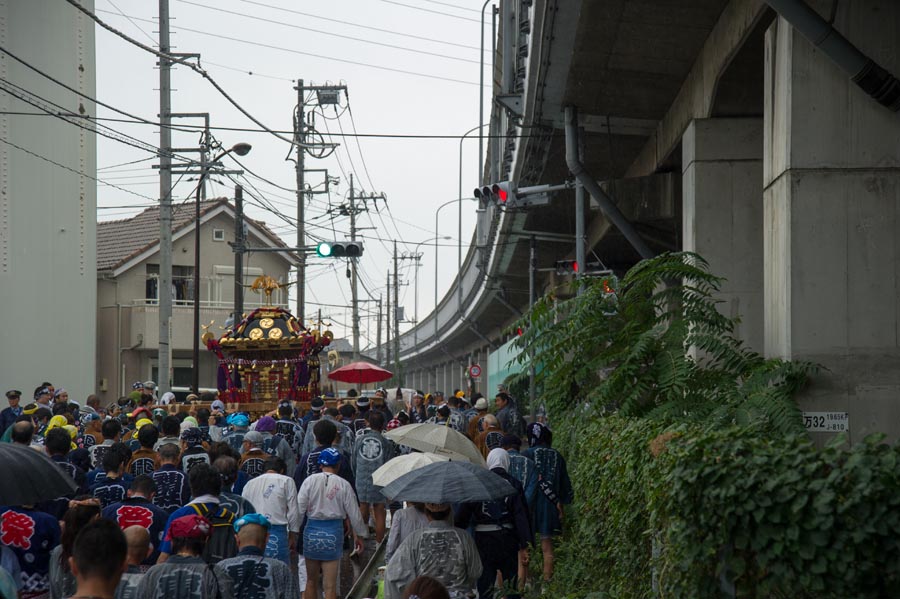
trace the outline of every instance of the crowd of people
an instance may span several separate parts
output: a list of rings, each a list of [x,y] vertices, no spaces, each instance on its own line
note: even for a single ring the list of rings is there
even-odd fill
[[[315,398],[306,408],[284,401],[273,412],[254,418],[246,412],[231,411],[213,394],[189,397],[190,405],[173,407],[174,396],[157,398],[153,382],[135,383],[131,394],[104,408],[93,394],[82,405],[46,381],[35,389],[32,401],[22,407],[20,390],[6,392],[9,407],[0,412],[0,440],[44,451],[74,483],[77,490],[69,496],[0,508],[0,597],[5,598],[135,598],[219,599],[264,597],[334,599],[338,596],[340,559],[365,553],[364,538],[386,541],[385,598],[466,597],[492,598],[499,586],[503,596],[515,598],[527,581],[529,548],[539,537],[545,581],[553,574],[553,540],[562,530],[563,505],[572,502],[572,490],[563,458],[551,446],[552,434],[544,422],[526,423],[513,397],[502,388],[493,399],[493,414],[487,398],[477,395],[413,392],[407,401],[380,388],[369,397],[350,392],[347,399]],[[403,504],[389,502],[373,482],[373,473],[392,458],[413,450],[388,439],[385,432],[422,422],[450,427],[469,438],[483,455],[488,468],[511,484],[517,493],[496,501],[456,504]]]

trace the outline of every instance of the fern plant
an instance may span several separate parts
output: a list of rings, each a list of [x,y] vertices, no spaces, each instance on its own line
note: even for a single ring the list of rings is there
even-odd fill
[[[565,300],[549,293],[516,325],[525,331],[516,341],[521,351],[518,360],[526,365],[532,354],[539,363],[538,382],[551,411],[570,410],[576,399],[598,413],[614,411],[624,416],[652,418],[666,423],[684,421],[719,426],[730,424],[752,425],[783,433],[802,431],[800,415],[792,397],[816,369],[812,363],[769,360],[745,347],[735,335],[737,321],[718,312],[716,298],[723,280],[709,272],[708,263],[695,253],[667,253],[635,265],[621,280],[583,278],[572,285],[577,294]]]

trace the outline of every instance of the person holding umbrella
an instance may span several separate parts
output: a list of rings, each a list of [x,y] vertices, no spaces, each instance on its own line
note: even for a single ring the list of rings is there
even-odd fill
[[[508,473],[510,459],[505,449],[497,448],[488,453],[487,468],[500,476],[516,489],[516,493],[499,500],[467,503],[461,505],[457,512],[455,525],[466,530],[470,523],[474,524],[474,538],[484,569],[477,582],[479,599],[492,599],[494,595],[493,587],[498,570],[505,584],[517,578],[519,559],[527,559],[527,549],[533,538],[530,516],[522,485]],[[519,599],[519,593],[508,593],[506,599]]]
[[[322,573],[325,599],[336,599],[337,579],[339,572],[339,561],[342,553],[344,530],[344,519],[349,517],[352,527],[356,552],[361,553],[363,549],[362,537],[368,534],[367,525],[363,522],[353,489],[349,483],[338,475],[342,455],[335,447],[327,447],[321,451],[318,461],[322,471],[306,478],[301,485],[298,496],[300,514],[308,518],[303,533],[303,550],[307,571],[307,584],[304,597],[314,599],[318,597],[318,577]]]

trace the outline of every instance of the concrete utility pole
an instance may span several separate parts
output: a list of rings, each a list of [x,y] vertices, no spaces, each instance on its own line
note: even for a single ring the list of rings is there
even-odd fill
[[[241,185],[235,185],[235,209],[234,276],[234,327],[236,328],[243,319],[243,255],[245,248],[243,213],[243,190]]]
[[[352,320],[353,360],[356,361],[359,359],[359,341],[360,335],[358,299],[357,258],[350,258],[351,276],[351,298]],[[351,241],[356,241],[356,215],[354,191],[354,180],[352,172],[350,175],[350,193],[349,197],[350,207],[350,227]]]
[[[394,314],[393,318],[394,336],[394,359],[399,371],[399,354],[400,350],[399,341],[399,284],[398,261],[397,243],[395,239],[393,243],[394,282],[393,290],[394,296]],[[399,372],[395,372],[395,377],[399,376]]]
[[[376,343],[376,350],[377,354],[376,361],[380,366],[382,358],[382,348],[381,344],[382,338],[382,297],[380,294],[377,303],[378,309],[377,320]]]
[[[296,153],[297,215],[297,246],[302,247],[306,246],[305,233],[305,117],[303,94],[304,90],[303,79],[299,79],[296,87],[297,93],[297,114],[294,125],[296,146]],[[299,255],[297,283],[297,301],[296,316],[300,321],[301,326],[304,326],[305,314],[305,285],[306,255],[302,251]]]
[[[170,390],[172,382],[171,371],[171,359],[170,330],[172,315],[172,214],[171,131],[171,61],[160,56],[158,64],[160,83],[159,107],[160,135],[160,261],[157,293],[159,302],[158,359],[158,390],[161,395]],[[170,17],[168,0],[159,0],[159,52],[167,56],[170,51],[169,26]]]
[[[391,306],[391,279],[390,270],[387,271],[387,295],[386,318],[386,356],[385,365],[390,365],[392,356],[391,337],[391,317],[392,313]]]

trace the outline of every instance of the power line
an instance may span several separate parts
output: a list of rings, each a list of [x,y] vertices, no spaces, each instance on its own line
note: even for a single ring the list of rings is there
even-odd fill
[[[186,62],[186,59],[161,52],[136,40],[107,24],[95,14],[82,6],[77,0],[65,0],[70,4],[96,22],[100,26],[128,42],[154,55],[163,60],[178,64],[183,64],[203,77],[233,106],[258,126],[276,137],[293,145],[293,141],[281,135],[270,129],[245,109],[224,90],[218,82],[214,79],[201,66]]]
[[[136,115],[130,113],[98,100],[71,86],[50,75],[27,61],[14,54],[6,48],[0,46],[0,52],[2,52],[27,68],[38,74],[61,87],[97,105],[101,106],[130,118],[135,122],[157,126],[162,126],[162,123],[157,123]],[[174,130],[178,130],[182,132],[189,133],[193,131],[189,129],[178,129],[170,126]]]
[[[472,22],[479,23],[479,20],[443,12],[406,4],[392,0],[379,0],[382,2],[420,11],[449,17]]]
[[[94,127],[89,127],[82,124],[78,120],[85,120],[81,116],[72,114],[64,107],[46,99],[1,77],[0,78],[0,88],[7,93],[47,114],[79,128],[153,154],[157,156],[167,154],[172,158],[181,160],[187,163],[192,163],[192,159],[170,152],[165,152],[157,146],[123,133],[105,125],[94,123]],[[41,101],[64,112],[58,113],[40,104]]]
[[[435,39],[428,37],[390,30],[327,17],[276,6],[251,0],[240,0],[245,3],[263,7],[307,17],[350,26],[409,38],[423,41],[468,49],[479,51],[479,47],[454,42]]]
[[[421,0],[432,4],[445,6],[457,9],[476,13],[480,13],[479,9],[475,9],[450,3],[438,1],[439,0]]]
[[[480,64],[479,61],[433,52],[370,40],[294,24],[239,12],[211,6],[187,0],[177,0],[181,3],[232,15],[300,30],[313,32],[319,34],[362,43],[375,45],[416,54],[432,56],[444,59],[476,64]]]
[[[474,86],[480,85],[475,82],[390,67],[307,52],[260,42],[227,36],[221,33],[213,33],[182,26],[175,26],[171,28],[197,34],[254,46],[305,56],[397,73]],[[255,123],[274,134],[274,132],[263,125],[235,102],[206,72],[195,65],[177,59],[173,62],[178,62],[200,73],[212,83],[230,102]],[[129,40],[136,44],[157,54],[159,53],[125,36]],[[152,20],[133,17],[137,20],[153,23]],[[103,10],[98,10],[97,12],[116,14]],[[75,4],[77,0],[66,0],[67,2]],[[166,60],[173,61],[171,57],[165,57]],[[122,37],[124,34],[116,33]]]
[[[328,136],[350,138],[354,137],[367,138],[406,139],[414,139],[458,140],[464,137],[458,134],[447,135],[443,134],[403,134],[381,133],[342,133],[332,132]],[[103,121],[161,126],[159,122],[149,122],[142,120],[133,120],[108,117],[96,117],[84,116],[84,120]],[[269,133],[265,130],[242,127],[214,126],[210,125],[210,130],[219,131],[254,133]],[[510,134],[508,135],[485,135],[484,139],[526,139],[534,137],[548,137],[544,135]],[[183,132],[191,132],[206,129],[203,125],[185,123],[171,129]],[[3,115],[26,116],[45,116],[44,114],[15,111],[0,111]],[[282,134],[293,134],[291,130],[274,130]],[[552,137],[564,137],[563,133],[550,135]]]
[[[136,164],[145,162],[155,159],[152,157],[149,157],[131,161],[97,168],[97,171],[113,169],[118,167]],[[144,169],[125,169],[128,170],[146,170]],[[118,171],[121,172],[127,172],[125,171]]]
[[[62,164],[16,144],[4,138],[0,137],[0,142],[4,143],[8,145],[32,156],[78,175],[83,176],[103,184],[147,200],[154,202],[155,199],[108,182],[78,170]]]

